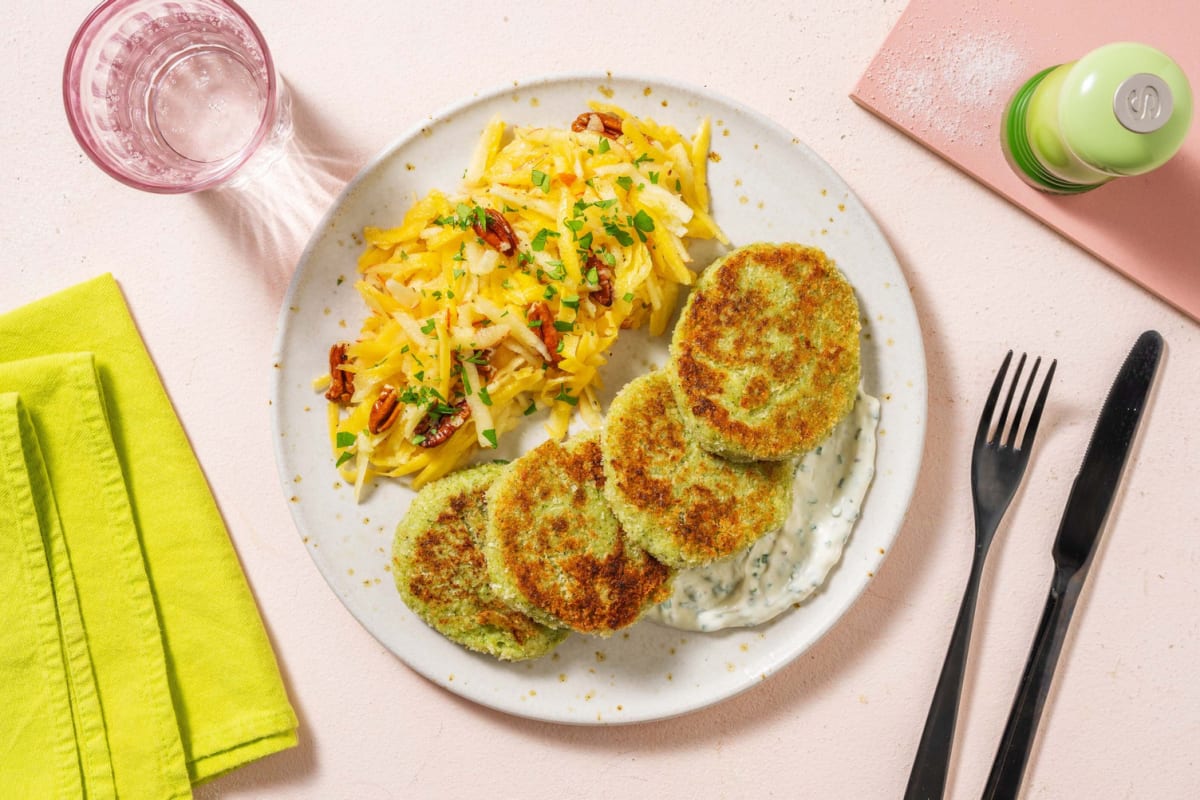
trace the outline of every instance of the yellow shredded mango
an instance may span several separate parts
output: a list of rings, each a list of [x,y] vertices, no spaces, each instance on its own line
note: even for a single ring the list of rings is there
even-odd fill
[[[706,171],[711,128],[705,119],[692,139],[652,120],[637,118],[615,105],[593,102],[590,107],[622,118],[622,134],[613,140],[589,130],[508,126],[498,117],[485,126],[455,195],[434,190],[414,203],[395,228],[364,227],[357,288],[368,312],[356,341],[348,345],[345,369],[355,380],[350,407],[330,406],[329,436],[341,476],[359,492],[372,476],[410,477],[415,488],[451,472],[539,409],[549,409],[545,427],[550,437],[564,437],[575,411],[593,428],[601,423],[597,393],[606,354],[622,329],[649,325],[652,334],[664,332],[682,288],[694,282],[686,243],[690,238],[727,241],[709,213]],[[371,432],[372,411],[386,386],[398,397],[399,412],[390,427]],[[456,422],[462,422],[436,447],[421,446]],[[487,214],[500,214],[512,231],[512,242]]]

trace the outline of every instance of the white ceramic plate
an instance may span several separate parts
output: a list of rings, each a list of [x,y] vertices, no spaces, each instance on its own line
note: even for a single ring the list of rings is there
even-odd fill
[[[926,374],[921,335],[906,283],[892,251],[869,214],[834,171],[790,133],[739,104],[692,88],[655,80],[575,74],[539,80],[472,99],[435,116],[397,140],[352,181],[322,221],[303,254],[281,312],[275,358],[273,405],[278,468],[303,542],[328,583],[354,616],[391,651],[428,679],[464,697],[513,714],[558,722],[608,724],[663,718],[703,707],[752,687],[803,653],[841,617],[875,573],[899,528],[911,496],[922,453],[926,410]],[[365,311],[353,285],[363,225],[395,226],[413,199],[433,188],[455,191],[482,127],[497,112],[510,124],[567,126],[591,99],[606,99],[691,134],[705,115],[713,121],[713,154],[709,176],[713,215],[735,245],[761,241],[800,241],[825,248],[855,286],[864,318],[863,369],[865,389],[883,401],[875,480],[842,560],[822,590],[799,607],[760,627],[707,634],[686,633],[644,622],[608,640],[574,634],[549,658],[512,665],[468,652],[432,631],[401,602],[388,569],[393,529],[406,511],[413,492],[398,482],[376,484],[361,505],[337,476],[328,444],[325,402],[311,382],[326,370],[330,344],[356,335]],[[666,342],[625,335],[604,373],[609,398],[628,379],[665,360]],[[500,457],[512,457],[545,436],[536,422],[508,439]],[[700,265],[712,253],[692,250]]]

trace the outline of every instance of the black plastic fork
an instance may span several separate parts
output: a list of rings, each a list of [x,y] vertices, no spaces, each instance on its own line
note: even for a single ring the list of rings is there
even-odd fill
[[[1020,358],[1001,411],[993,427],[993,416],[1013,355],[1011,350],[1005,357],[989,393],[974,441],[971,476],[975,523],[975,546],[970,574],[940,677],[936,688],[905,793],[904,800],[936,800],[944,795],[975,610],[984,561],[999,524],[1023,477],[1056,367],[1056,361],[1051,362],[1030,413],[1019,447],[1015,445],[1022,420],[1041,362],[1039,357],[1034,363],[1005,437],[1009,414],[1026,360],[1024,353]]]

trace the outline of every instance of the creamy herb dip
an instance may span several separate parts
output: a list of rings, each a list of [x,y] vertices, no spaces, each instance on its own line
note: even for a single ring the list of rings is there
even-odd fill
[[[725,560],[676,574],[672,597],[648,612],[645,618],[675,628],[699,631],[757,625],[767,621],[816,592],[840,558],[874,474],[876,435],[880,409],[879,401],[859,389],[854,408],[823,443],[800,459],[796,470],[792,511],[783,528],[760,539],[749,548]]]

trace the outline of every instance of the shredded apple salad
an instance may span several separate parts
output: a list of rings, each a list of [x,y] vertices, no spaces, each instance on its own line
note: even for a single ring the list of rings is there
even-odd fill
[[[330,352],[330,374],[317,382],[328,398],[331,442],[339,471],[359,491],[372,475],[411,476],[414,489],[455,469],[481,448],[495,448],[501,436],[540,409],[548,409],[547,434],[562,438],[576,410],[591,427],[599,426],[598,371],[620,330],[648,325],[653,336],[664,332],[681,288],[694,282],[685,243],[688,238],[727,240],[710,216],[706,172],[711,132],[707,118],[689,140],[675,130],[609,105],[594,102],[568,129],[508,126],[497,117],[486,126],[466,172],[460,193],[448,196],[436,190],[415,202],[396,229],[365,228],[356,286],[369,311],[356,341],[335,343]]]

